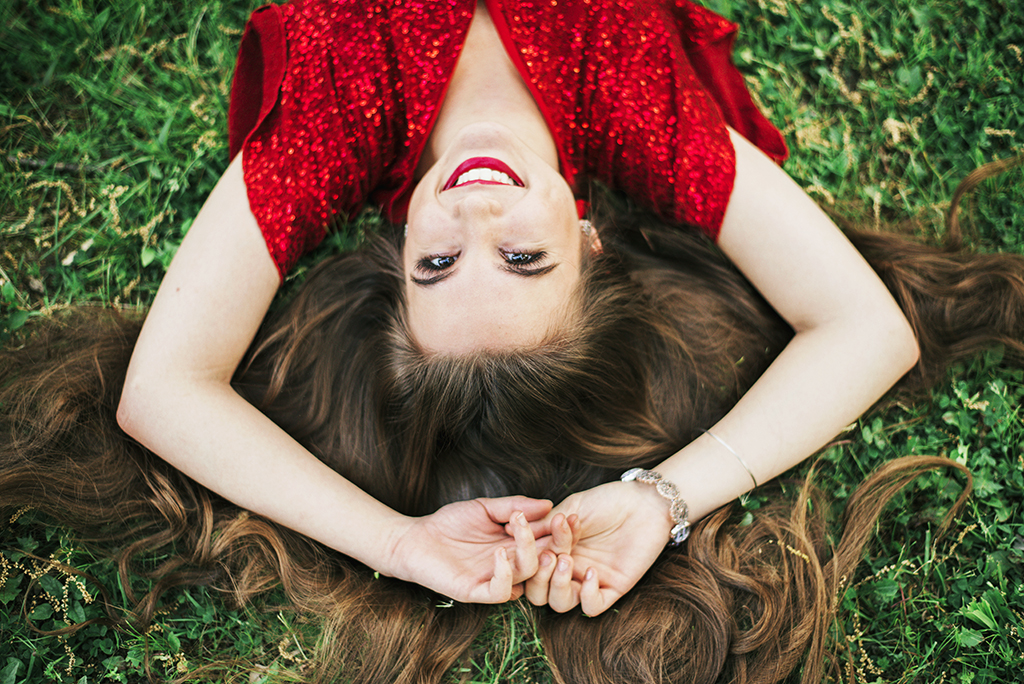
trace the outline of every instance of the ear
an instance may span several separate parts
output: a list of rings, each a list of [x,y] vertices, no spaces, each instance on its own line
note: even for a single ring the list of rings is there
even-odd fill
[[[602,244],[599,236],[591,221],[582,217],[579,222],[581,231],[584,237],[584,241],[588,243],[591,253],[595,255],[600,254],[603,250]]]

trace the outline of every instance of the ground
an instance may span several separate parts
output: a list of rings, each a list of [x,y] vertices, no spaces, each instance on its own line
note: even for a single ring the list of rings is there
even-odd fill
[[[0,15],[0,342],[11,343],[29,319],[84,302],[144,308],[203,199],[226,164],[226,99],[241,28],[258,0],[5,0]],[[707,4],[742,25],[735,58],[766,114],[782,129],[793,153],[785,168],[819,203],[869,226],[890,226],[938,239],[952,192],[959,180],[980,164],[1024,152],[1024,9],[1017,0],[794,0],[712,0]],[[822,484],[840,505],[874,465],[901,454],[940,454],[968,465],[975,475],[975,494],[947,536],[936,539],[937,523],[964,483],[944,472],[922,477],[891,505],[860,573],[848,581],[836,634],[852,656],[849,674],[857,682],[1011,682],[1024,670],[1024,418],[1024,374],[994,351],[952,372],[927,401],[888,404],[852,427],[821,455],[829,466]],[[44,636],[27,629],[25,615],[41,629],[55,629],[100,616],[99,584],[109,590],[114,606],[123,592],[111,566],[29,512],[1,522],[0,552],[0,684],[140,680],[147,647],[155,670],[170,676],[221,661],[232,663],[207,672],[215,679],[277,681],[284,670],[302,671],[316,627],[284,611],[230,609],[202,589],[173,592],[149,634],[119,632],[95,623],[70,636]],[[968,200],[968,235],[978,249],[1024,253],[1024,172],[1017,170],[986,182]],[[467,677],[474,682],[550,682],[536,638],[517,608],[503,614],[516,625],[514,642],[498,647],[490,634],[480,638]],[[303,264],[352,244],[343,231]],[[95,575],[95,581],[64,572],[62,562]],[[766,493],[741,503],[754,516]]]

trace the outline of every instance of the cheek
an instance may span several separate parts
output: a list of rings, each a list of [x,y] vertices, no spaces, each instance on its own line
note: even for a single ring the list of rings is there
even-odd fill
[[[406,245],[403,243],[400,255],[400,259],[402,268],[403,278],[406,282],[408,280],[408,276],[411,274],[413,265],[411,259],[408,255]]]
[[[415,224],[417,216],[421,213],[422,205],[422,193],[420,193],[420,186],[418,185],[411,196],[410,199],[406,214],[406,225],[413,223]]]
[[[576,200],[569,186],[560,177],[554,182],[544,192],[543,204],[550,220],[558,225],[577,227],[579,219]]]
[[[430,193],[431,182],[426,178],[419,181],[414,188],[411,194],[406,217],[406,223],[414,226],[419,224],[430,211],[431,199],[431,191]]]

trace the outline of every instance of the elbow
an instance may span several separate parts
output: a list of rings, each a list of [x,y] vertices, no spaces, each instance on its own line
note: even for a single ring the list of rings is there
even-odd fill
[[[912,329],[909,330],[909,339],[906,360],[907,358],[907,364],[906,371],[909,371],[917,365],[921,357],[921,349],[916,335]]]
[[[206,382],[189,378],[183,373],[171,373],[129,367],[116,411],[116,421],[121,430],[142,444],[155,451],[154,444],[165,440],[168,434],[179,425],[187,425],[197,417],[203,415],[203,407],[209,407],[222,385],[230,390],[229,382],[217,380]]]
[[[148,417],[160,414],[158,406],[160,397],[166,393],[166,388],[161,386],[158,379],[147,373],[141,373],[129,366],[116,411],[117,424],[125,433],[141,442],[145,442],[145,432],[151,421]]]
[[[837,331],[846,350],[866,368],[870,368],[880,387],[890,388],[915,368],[921,358],[921,348],[913,326],[896,303],[877,300],[860,308],[840,325]]]
[[[129,435],[137,438],[137,416],[141,413],[138,409],[141,402],[141,398],[138,381],[129,369],[122,391],[116,412],[116,418],[118,426]]]
[[[921,356],[921,349],[915,332],[909,321],[900,308],[896,307],[883,323],[884,339],[887,339],[886,352],[899,379],[916,366]]]

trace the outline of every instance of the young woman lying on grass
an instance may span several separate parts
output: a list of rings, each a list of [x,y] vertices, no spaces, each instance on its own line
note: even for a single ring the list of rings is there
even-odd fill
[[[232,96],[232,162],[187,234],[140,331],[130,321],[78,321],[74,329],[51,327],[3,362],[4,439],[0,499],[5,507],[35,506],[93,538],[133,534],[123,558],[174,542],[174,555],[157,572],[164,580],[136,607],[142,623],[152,617],[160,591],[177,583],[214,582],[243,600],[279,580],[296,606],[327,616],[318,677],[360,681],[439,681],[481,628],[485,605],[522,597],[538,607],[547,654],[558,677],[570,682],[780,681],[809,653],[803,681],[819,681],[838,585],[852,571],[881,507],[903,484],[941,459],[908,459],[874,474],[851,501],[844,536],[830,555],[812,489],[739,528],[723,506],[814,453],[903,377],[906,388],[928,387],[951,361],[998,341],[1019,354],[1024,336],[1024,262],[928,248],[883,235],[852,234],[856,247],[776,165],[786,154],[779,135],[755,110],[727,56],[734,26],[690,3],[592,2],[538,9],[494,0],[443,12],[427,3],[372,6],[311,0],[257,11],[244,38]],[[283,276],[334,217],[346,217],[367,201],[380,204],[397,226],[353,253],[321,265],[282,313],[263,321]],[[629,197],[584,207],[593,179]],[[441,609],[418,586],[459,602]],[[633,467],[656,470],[622,480]]]

